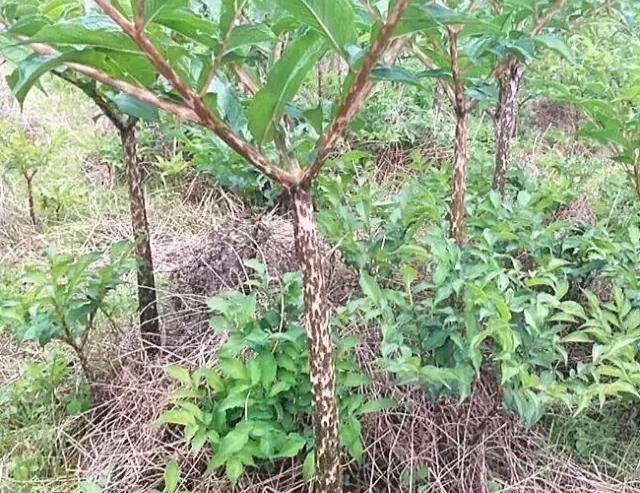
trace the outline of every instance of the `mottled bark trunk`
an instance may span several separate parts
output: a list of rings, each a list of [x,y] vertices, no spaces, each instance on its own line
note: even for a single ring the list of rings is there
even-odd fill
[[[634,188],[636,194],[639,199],[640,197],[640,149],[636,149],[633,155],[631,175]]]
[[[159,344],[159,323],[151,245],[144,193],[142,173],[137,158],[135,125],[127,125],[119,130],[123,148],[125,173],[129,194],[132,226],[135,243],[135,249],[139,262],[137,273],[140,326],[143,340],[148,343],[150,351]]]
[[[495,159],[494,173],[492,187],[504,196],[505,191],[511,141],[515,135],[518,109],[518,94],[523,73],[524,67],[520,62],[516,61],[510,65],[499,83],[499,96],[498,105],[495,117],[495,145],[494,149]]]
[[[338,425],[338,413],[334,357],[330,328],[330,308],[326,298],[322,261],[312,201],[307,189],[295,189],[292,193],[295,227],[295,240],[299,265],[302,275],[304,288],[305,314],[309,348],[310,374],[314,399],[313,421],[314,425],[316,464],[316,476],[315,493],[341,493],[341,485]]]
[[[31,221],[34,226],[37,226],[37,219],[35,211],[35,202],[33,186],[33,180],[35,175],[35,171],[34,173],[24,175],[26,181],[27,189],[28,201],[29,213]]]
[[[0,227],[3,227],[5,223],[5,191],[4,178],[0,173]]]
[[[454,168],[451,209],[450,218],[450,235],[459,245],[463,243],[464,239],[465,209],[465,200],[467,184],[468,142],[468,128],[467,113],[464,111],[456,115],[455,147]]]
[[[454,163],[450,217],[450,237],[454,239],[459,246],[464,240],[465,206],[468,154],[468,122],[466,102],[463,83],[459,65],[457,39],[457,32],[452,28],[448,28],[450,54],[454,92],[454,109],[456,118]]]

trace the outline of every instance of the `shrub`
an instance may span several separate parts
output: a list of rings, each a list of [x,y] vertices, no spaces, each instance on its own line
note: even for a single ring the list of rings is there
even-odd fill
[[[215,315],[210,322],[215,330],[226,331],[230,338],[218,352],[218,368],[199,368],[192,372],[176,365],[166,368],[167,374],[182,384],[173,396],[173,407],[162,415],[159,422],[179,425],[184,428],[185,438],[196,453],[208,443],[215,453],[209,467],[216,468],[224,467],[228,478],[235,484],[245,467],[268,464],[276,460],[297,457],[304,453],[304,475],[308,479],[314,475],[313,436],[311,425],[311,406],[312,398],[305,330],[300,324],[303,308],[301,281],[297,274],[286,274],[278,291],[264,281],[250,294],[227,292],[208,301]],[[362,374],[350,354],[356,343],[355,337],[346,337],[337,342],[338,387],[340,396],[340,441],[353,458],[361,459],[363,451],[359,416],[383,408],[388,402],[384,400],[366,402],[364,396],[356,390],[369,384],[369,378]],[[259,264],[250,262],[263,276],[265,272]]]

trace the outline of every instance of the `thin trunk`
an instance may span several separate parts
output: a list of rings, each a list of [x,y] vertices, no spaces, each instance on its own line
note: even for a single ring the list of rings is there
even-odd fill
[[[508,171],[509,154],[511,141],[515,135],[518,109],[518,94],[524,70],[524,66],[519,61],[514,61],[508,68],[500,81],[500,85],[498,105],[495,117],[495,146],[494,150],[495,158],[495,163],[492,187],[504,196],[505,192],[507,171]]]
[[[455,100],[454,107],[456,119],[454,164],[450,220],[450,235],[459,246],[464,242],[465,202],[468,154],[468,123],[466,103],[462,78],[459,65],[457,39],[457,32],[452,28],[448,28],[449,34],[450,53]]]
[[[139,310],[140,324],[143,341],[147,343],[150,350],[159,345],[159,323],[152,254],[142,175],[137,158],[135,125],[127,125],[119,129],[123,148],[125,173],[129,194],[132,226],[135,243],[135,249],[139,262],[137,273]]]
[[[315,493],[341,493],[341,483],[338,426],[338,409],[336,397],[336,383],[334,357],[330,328],[330,308],[326,298],[322,261],[312,201],[307,189],[299,188],[292,192],[295,226],[295,240],[299,266],[302,273],[304,289],[305,313],[308,335],[310,374],[314,399],[314,423],[316,466],[316,478]]]
[[[0,227],[3,227],[5,223],[5,191],[4,178],[0,173]]]
[[[632,169],[634,186],[637,197],[640,198],[640,151],[636,150],[634,154],[633,165],[633,171]]]
[[[25,174],[24,176],[26,181],[28,198],[28,203],[30,218],[33,225],[37,227],[37,220],[35,210],[35,203],[33,185],[33,180],[35,173],[30,174]]]

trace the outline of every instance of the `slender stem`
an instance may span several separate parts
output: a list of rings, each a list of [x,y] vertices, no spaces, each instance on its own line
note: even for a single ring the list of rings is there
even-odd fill
[[[337,143],[344,135],[348,125],[354,116],[361,108],[374,86],[373,82],[370,77],[376,63],[388,46],[395,28],[409,4],[410,0],[398,0],[384,25],[357,73],[344,101],[340,107],[334,120],[325,134],[320,140],[316,153],[316,157],[312,165],[305,170],[300,182],[303,187],[310,184],[320,171],[327,157]]]
[[[322,257],[311,198],[308,189],[298,188],[293,191],[294,233],[299,267],[302,273],[305,305],[305,319],[309,349],[310,376],[314,401],[314,411],[313,420],[315,440],[316,480],[314,491],[318,493],[339,493],[343,490],[341,485],[338,422],[338,408],[336,396],[336,382],[334,356],[330,327],[330,309],[326,296]]]
[[[137,271],[140,330],[148,351],[153,352],[160,343],[160,332],[158,311],[149,224],[147,217],[143,181],[142,175],[137,157],[135,126],[131,125],[120,132],[122,144],[126,179],[129,192],[132,227],[134,237],[136,254],[139,263]]]
[[[35,200],[33,186],[33,179],[38,171],[36,169],[30,173],[26,172],[24,173],[24,177],[26,181],[27,188],[28,200],[29,213],[31,221],[34,226],[37,226],[38,223],[35,211]]]
[[[142,32],[145,27],[145,20],[144,16],[145,6],[145,0],[136,0],[135,19],[135,28],[138,32]]]
[[[207,93],[208,89],[212,82],[221,65],[231,34],[233,31],[236,19],[241,15],[243,9],[247,2],[247,0],[243,0],[240,4],[235,12],[233,17],[226,31],[223,35],[220,47],[218,53],[215,54],[211,67],[207,75],[205,82],[202,87],[199,94],[200,97],[204,97]]]

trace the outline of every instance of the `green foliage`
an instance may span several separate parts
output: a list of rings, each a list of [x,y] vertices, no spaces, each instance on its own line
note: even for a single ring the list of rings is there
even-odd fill
[[[248,168],[241,157],[224,146],[221,141],[210,133],[201,129],[190,127],[179,134],[179,141],[181,145],[181,151],[197,171],[213,178],[218,185],[245,198],[251,203],[260,205],[267,204],[274,200],[280,192],[273,182],[264,177],[252,168]]]
[[[12,491],[29,493],[19,485],[32,480],[42,481],[59,474],[63,464],[58,453],[61,446],[60,440],[59,427],[67,417],[79,415],[87,410],[89,402],[86,388],[73,383],[69,359],[60,352],[54,351],[47,356],[46,362],[28,362],[18,377],[10,383],[0,387],[0,419],[3,424],[0,434],[0,453],[3,457],[6,474],[3,479],[8,478],[16,483]]]
[[[41,210],[45,213],[52,214],[56,221],[62,221],[65,211],[82,203],[83,196],[79,194],[77,188],[64,179],[56,182],[46,184],[40,187],[39,201]]]
[[[209,300],[209,306],[216,315],[210,320],[214,329],[228,332],[230,338],[218,352],[218,368],[199,368],[192,372],[178,366],[166,367],[166,374],[182,384],[172,397],[173,406],[161,416],[160,422],[184,426],[185,437],[195,454],[208,443],[215,453],[209,467],[216,469],[224,467],[227,476],[234,485],[246,467],[264,466],[281,459],[306,456],[304,463],[305,477],[313,477],[313,435],[311,427],[311,410],[312,398],[305,330],[300,324],[303,308],[301,282],[298,275],[286,273],[278,290],[264,280],[256,285],[253,294],[230,292]],[[369,384],[369,378],[362,374],[350,354],[357,341],[352,336],[338,341],[336,350],[341,423],[340,432],[341,443],[354,459],[361,459],[363,451],[360,416],[383,408],[389,404],[385,401],[366,401],[357,389]],[[265,269],[258,264],[250,264],[262,277]]]
[[[623,164],[626,169],[635,194],[640,197],[640,128],[637,109],[640,99],[640,42],[636,35],[637,25],[630,23],[627,17],[604,16],[595,22],[589,22],[573,35],[571,41],[578,56],[577,63],[569,66],[558,60],[549,67],[550,77],[545,80],[545,90],[555,98],[572,104],[579,108],[587,118],[580,131],[581,135],[611,149],[613,153],[613,159]],[[549,78],[552,82],[549,88]]]
[[[9,171],[13,171],[23,176],[32,176],[47,165],[50,150],[45,146],[41,146],[27,135],[27,133],[15,125],[6,123],[2,125],[2,131],[0,137],[0,165],[5,169]]]
[[[75,350],[85,371],[89,373],[83,351],[99,313],[109,316],[107,309],[107,297],[118,285],[124,275],[135,267],[135,262],[131,256],[131,245],[126,242],[113,244],[105,263],[101,253],[95,252],[78,256],[48,253],[46,257],[46,264],[41,267],[28,267],[22,279],[23,287],[22,292],[11,294],[0,301],[2,308],[0,319],[3,325],[7,326],[19,342],[34,341],[44,345],[54,340],[61,340]]]
[[[474,175],[471,180],[469,243],[461,248],[445,238],[443,221],[447,183],[436,173],[408,182],[394,200],[367,175],[352,171],[359,168],[358,159],[338,163],[340,178],[320,182],[324,196],[332,207],[332,213],[321,213],[319,219],[325,235],[340,246],[345,260],[359,269],[362,297],[351,302],[338,315],[345,327],[355,319],[379,326],[382,336],[379,365],[395,376],[399,385],[417,385],[427,389],[434,398],[441,395],[468,396],[474,375],[489,362],[497,368],[506,406],[518,412],[530,424],[540,419],[549,405],[558,401],[579,411],[596,399],[635,393],[635,335],[638,312],[637,283],[638,227],[613,236],[603,228],[590,229],[549,219],[572,195],[557,184],[535,190],[522,190],[513,204],[503,202],[496,193],[485,193]],[[597,281],[613,283],[617,304],[605,306],[602,310],[593,294],[581,295],[581,288]],[[568,359],[576,341],[592,345],[595,356],[590,364]],[[606,328],[601,328],[601,318],[608,320]],[[602,355],[612,356],[613,364]]]

